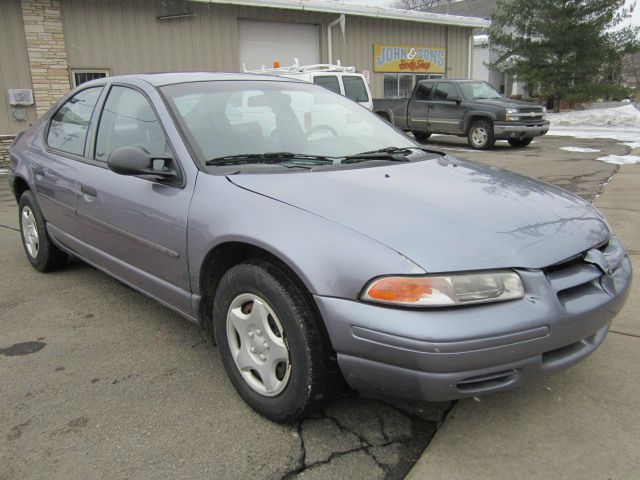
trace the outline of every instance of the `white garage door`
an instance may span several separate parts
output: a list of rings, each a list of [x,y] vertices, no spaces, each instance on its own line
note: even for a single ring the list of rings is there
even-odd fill
[[[239,20],[239,47],[240,65],[245,64],[248,69],[257,69],[264,65],[268,68],[272,67],[274,61],[280,62],[281,66],[290,66],[297,57],[302,65],[317,64],[319,60],[320,33],[318,25],[247,20]]]

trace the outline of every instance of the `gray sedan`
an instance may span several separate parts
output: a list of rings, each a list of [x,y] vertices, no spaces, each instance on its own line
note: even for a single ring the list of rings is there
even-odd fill
[[[290,79],[253,75],[190,73],[113,77],[83,84],[64,98],[18,138],[11,149],[11,183],[18,205],[26,259],[40,272],[62,268],[70,255],[83,260],[200,324],[215,338],[229,378],[243,399],[258,412],[275,421],[292,421],[318,409],[337,391],[342,379],[362,394],[424,400],[447,400],[499,391],[570,366],[593,352],[603,342],[612,320],[625,301],[631,281],[631,264],[620,242],[595,207],[568,192],[522,176],[427,150],[361,106],[322,88]]]

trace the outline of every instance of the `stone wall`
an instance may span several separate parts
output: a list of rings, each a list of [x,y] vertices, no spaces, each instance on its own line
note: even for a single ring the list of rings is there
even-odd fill
[[[0,136],[0,169],[5,169],[9,167],[9,154],[8,150],[13,142],[14,138],[13,136]]]
[[[38,117],[45,113],[61,96],[70,90],[68,64],[63,31],[61,3],[59,0],[21,0],[21,6],[30,70],[37,113]]]

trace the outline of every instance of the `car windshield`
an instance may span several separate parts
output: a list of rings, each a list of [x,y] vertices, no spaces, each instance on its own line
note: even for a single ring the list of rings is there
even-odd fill
[[[469,99],[499,99],[503,97],[489,84],[485,82],[461,82],[460,85],[463,91],[465,97]]]
[[[215,159],[224,159],[225,164],[232,162],[231,156],[241,156],[237,163],[247,163],[247,156],[261,158],[262,162],[274,163],[280,158],[316,157],[320,163],[321,157],[340,158],[391,147],[398,149],[417,149],[417,145],[403,134],[390,126],[383,120],[352,101],[318,86],[295,82],[269,81],[208,81],[169,85],[161,88],[188,141],[202,163],[216,164]],[[283,156],[273,152],[287,152]]]

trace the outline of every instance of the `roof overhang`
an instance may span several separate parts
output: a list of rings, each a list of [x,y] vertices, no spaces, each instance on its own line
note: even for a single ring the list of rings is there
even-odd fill
[[[491,21],[487,19],[435,13],[405,10],[393,8],[347,3],[339,1],[313,0],[189,0],[202,3],[222,4],[306,11],[315,12],[352,15],[394,20],[457,26],[463,27],[486,28],[491,25]]]

